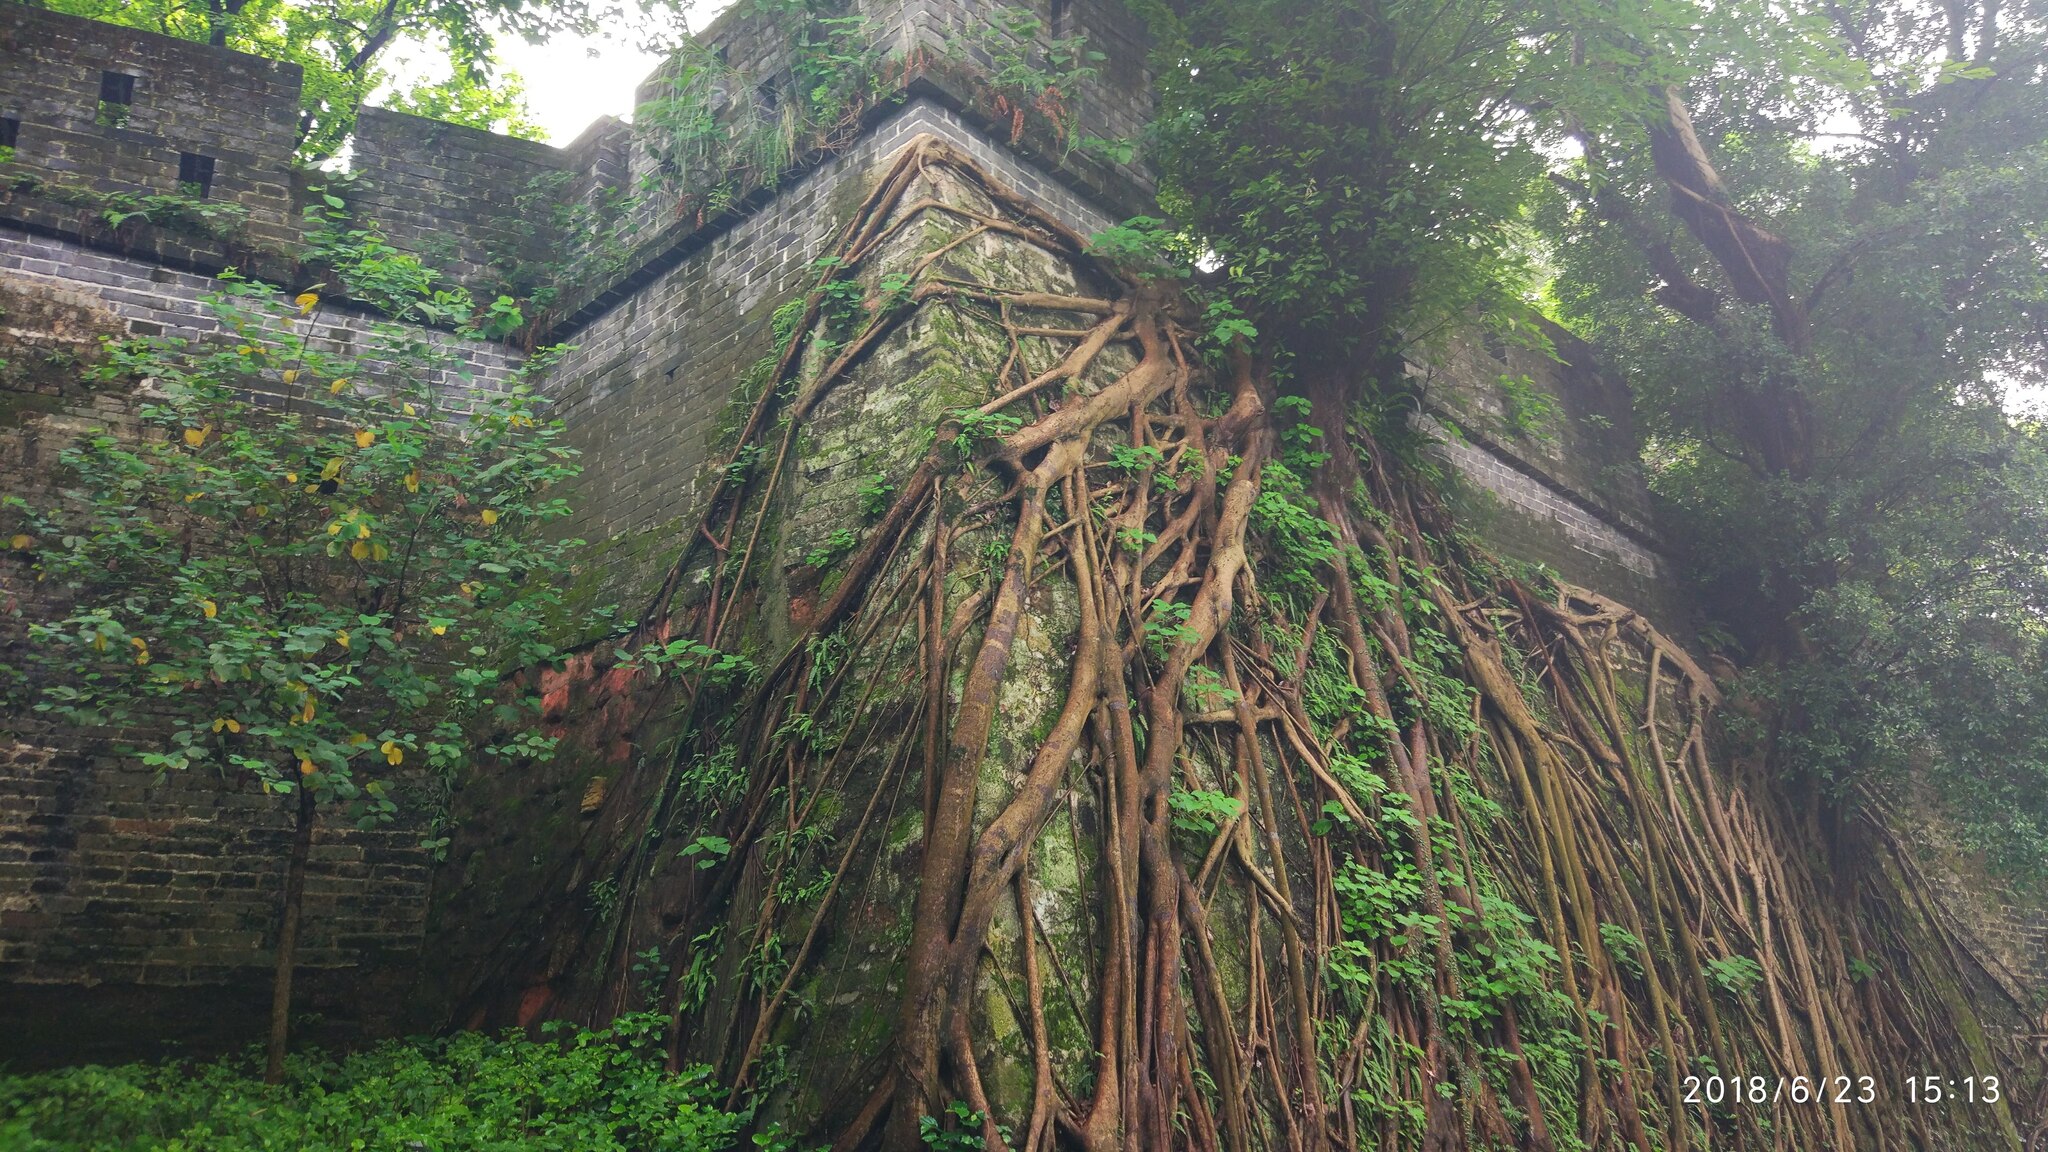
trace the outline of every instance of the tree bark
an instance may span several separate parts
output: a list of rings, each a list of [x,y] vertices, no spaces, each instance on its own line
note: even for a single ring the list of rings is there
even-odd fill
[[[310,788],[301,781],[298,790],[294,835],[287,863],[280,918],[265,1074],[265,1083],[276,1084],[283,1080],[283,1065],[288,1039],[290,1005],[306,874],[315,819],[315,802]]]

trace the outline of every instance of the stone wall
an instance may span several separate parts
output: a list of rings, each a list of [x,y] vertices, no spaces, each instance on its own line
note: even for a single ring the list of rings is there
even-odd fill
[[[363,108],[357,121],[351,169],[357,180],[349,195],[352,209],[377,226],[397,248],[419,255],[463,284],[485,282],[523,264],[544,260],[559,237],[550,234],[553,206],[589,194],[611,166],[601,166],[617,134],[588,134],[573,148],[563,149],[379,108]]]
[[[129,1057],[172,1038],[208,1051],[246,1044],[265,1011],[289,812],[247,779],[225,779],[200,769],[162,777],[68,732],[52,731],[18,698],[0,708],[0,991],[0,1064]],[[134,435],[133,397],[86,384],[82,372],[106,337],[219,338],[218,326],[203,299],[219,282],[66,241],[0,229],[0,492],[42,501],[51,495],[59,452],[73,436],[99,428]],[[390,1029],[417,960],[432,860],[419,846],[430,802],[403,803],[401,823],[367,833],[332,822],[319,828],[308,880],[300,1010],[327,1018],[309,1034],[341,1042]],[[43,603],[24,554],[0,551],[0,666]],[[329,350],[369,352],[380,337],[368,316],[324,311],[301,323]],[[501,386],[520,358],[508,349],[471,345],[467,376],[450,371],[449,388]]]
[[[930,99],[915,99],[850,148],[813,170],[757,210],[725,227],[692,233],[676,265],[585,325],[559,334],[573,348],[544,386],[585,456],[587,471],[572,502],[580,509],[569,530],[597,546],[582,602],[619,604],[630,613],[638,611],[669,562],[702,487],[704,467],[737,432],[738,413],[727,402],[748,366],[770,351],[772,313],[794,295],[883,168],[912,137],[928,131],[964,149],[994,174],[1085,234],[1106,226],[1111,219],[1074,195],[1050,176],[988,141],[954,112]]]
[[[0,115],[19,122],[12,171],[84,186],[98,192],[177,193],[184,155],[210,161],[209,199],[238,206],[247,213],[246,234],[254,242],[284,246],[294,234],[291,164],[295,144],[301,74],[298,66],[143,32],[120,29],[19,4],[0,5]],[[103,84],[119,88],[132,98],[123,108],[102,102]]]
[[[1462,521],[1507,556],[1548,566],[1570,581],[1601,590],[1644,609],[1670,629],[1682,629],[1688,618],[1669,584],[1672,576],[1636,455],[1637,435],[1626,386],[1599,373],[1592,348],[1553,325],[1544,332],[1551,348],[1514,345],[1479,336],[1457,339],[1420,357],[1410,368],[1426,409],[1417,419],[1462,483],[1450,495]]]

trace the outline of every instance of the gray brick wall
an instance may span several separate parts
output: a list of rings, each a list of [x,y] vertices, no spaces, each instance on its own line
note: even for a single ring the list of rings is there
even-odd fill
[[[295,145],[301,74],[298,66],[167,37],[56,14],[22,4],[0,4],[0,115],[20,120],[17,152],[8,171],[39,175],[108,192],[176,193],[181,151],[215,159],[212,199],[240,205],[248,214],[248,235],[259,243],[286,244],[295,231],[290,165]],[[124,126],[96,123],[103,72],[132,76],[134,98]]]
[[[973,131],[958,115],[929,100],[915,100],[856,144],[786,188],[765,206],[705,242],[692,255],[624,301],[561,338],[574,347],[543,385],[585,456],[587,471],[570,499],[580,510],[569,531],[599,544],[590,596],[635,610],[672,557],[675,526],[696,513],[703,468],[719,450],[720,420],[728,416],[727,400],[747,366],[769,351],[772,311],[799,291],[813,261],[825,252],[870,185],[900,150],[922,132],[940,136],[976,157],[997,179],[1026,192],[1062,221],[1086,235],[1112,222],[1054,179]]]
[[[116,336],[160,336],[191,341],[218,333],[220,327],[205,299],[220,291],[220,282],[210,277],[160,267],[132,257],[94,250],[72,241],[31,235],[0,228],[0,278],[19,291],[47,290],[101,308],[117,322]],[[365,313],[326,308],[307,326],[317,348],[340,354],[369,355],[379,346],[379,330],[403,331],[408,329]],[[464,382],[451,373],[446,383],[453,389],[501,387],[525,356],[506,346],[457,341],[445,333],[427,332],[427,337],[444,349],[459,349],[473,380]]]
[[[262,1015],[290,816],[247,780],[196,770],[162,776],[41,723],[22,698],[0,705],[0,989],[0,1063],[133,1056],[143,1036],[178,1036],[206,1049],[244,1045]],[[134,397],[86,384],[82,367],[98,355],[100,338],[152,335],[201,340],[218,334],[203,299],[218,282],[60,241],[0,229],[0,492],[40,500],[51,496],[57,454],[74,435],[100,428],[135,434]],[[300,1010],[328,1014],[351,1029],[314,1033],[341,1041],[396,1015],[417,958],[431,873],[431,856],[419,848],[425,804],[404,804],[397,826],[359,832],[337,818],[319,831],[308,885]],[[0,550],[0,664],[43,603],[24,556]],[[377,326],[365,316],[343,314],[305,322],[332,351],[375,348]],[[520,357],[503,347],[471,346],[471,377],[482,386],[501,384]],[[144,1001],[125,1000],[121,990],[149,989]]]

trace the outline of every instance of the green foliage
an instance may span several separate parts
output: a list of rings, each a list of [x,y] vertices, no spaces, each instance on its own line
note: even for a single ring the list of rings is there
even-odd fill
[[[719,1152],[740,1147],[751,1116],[722,1110],[723,1091],[701,1065],[677,1074],[665,1072],[664,1013],[621,1016],[602,1032],[546,1023],[547,1039],[535,1041],[518,1031],[393,1042],[341,1058],[309,1052],[288,1058],[284,1083],[268,1087],[241,1060],[83,1067],[0,1080],[0,1144],[16,1152],[263,1152],[284,1148],[308,1152],[427,1148],[450,1152]],[[772,1133],[755,1139],[755,1147],[787,1147]]]
[[[942,1117],[926,1115],[920,1119],[919,1134],[921,1141],[936,1152],[982,1152],[986,1145],[983,1132],[986,1121],[985,1114],[960,1101],[953,1101]],[[999,1125],[998,1130],[1006,1144],[1011,1137],[1011,1129]]]
[[[681,639],[662,643],[650,643],[635,651],[615,649],[615,656],[621,666],[647,669],[659,675],[677,677],[700,674],[710,684],[722,687],[744,684],[754,677],[758,670],[752,661],[740,654],[718,650],[695,640]]]
[[[479,84],[458,72],[438,82],[422,82],[381,99],[379,106],[442,122],[473,127],[522,139],[545,141],[545,132],[529,115],[524,81],[517,73],[499,71],[489,84]]]
[[[1163,661],[1180,645],[1194,642],[1200,635],[1189,623],[1193,605],[1159,599],[1152,601],[1144,625],[1144,636],[1147,649],[1156,659]]]
[[[1224,793],[1206,790],[1186,791],[1176,790],[1169,795],[1172,825],[1183,831],[1212,835],[1218,832],[1224,824],[1237,818],[1243,811],[1243,802]]]
[[[1097,257],[1131,271],[1147,275],[1163,274],[1185,276],[1193,262],[1177,249],[1183,237],[1165,221],[1157,217],[1137,216],[1098,232],[1090,238],[1088,251]]]
[[[832,531],[811,551],[803,558],[806,565],[816,568],[826,568],[840,557],[850,553],[858,543],[858,535],[853,529],[841,527]]]
[[[1511,435],[1528,439],[1553,439],[1550,428],[1561,415],[1561,407],[1556,398],[1541,389],[1527,376],[1502,375],[1497,380],[1503,400],[1503,421]],[[1599,426],[1611,427],[1611,422],[1597,413],[1589,415],[1588,420]]]
[[[1752,997],[1764,978],[1763,966],[1751,958],[1738,955],[1707,959],[1704,963],[1704,973],[1710,982],[1722,991],[1739,1000],[1746,1000]]]
[[[32,173],[22,173],[0,180],[0,188],[30,192],[89,210],[108,228],[118,229],[136,220],[169,231],[217,239],[233,236],[248,217],[245,208],[230,202],[200,198],[183,189],[173,193],[110,191],[52,183]],[[0,164],[13,160],[12,148],[0,148]]]
[[[1642,939],[1622,925],[1602,921],[1597,928],[1604,949],[1619,968],[1638,978],[1643,976],[1647,957]]]
[[[1023,426],[1022,417],[1006,412],[983,412],[977,409],[963,408],[949,414],[949,420],[957,426],[956,436],[952,442],[952,450],[963,461],[970,459],[978,447],[987,441],[1005,438]]]
[[[316,199],[302,211],[307,225],[304,261],[331,270],[352,299],[371,305],[397,319],[458,328],[466,335],[486,339],[501,339],[520,329],[526,321],[516,301],[502,295],[481,308],[467,288],[449,283],[416,255],[398,250],[375,228],[356,224],[341,193],[351,185],[346,177],[310,189]],[[548,362],[545,358],[533,365],[536,370]]]
[[[754,189],[773,185],[806,151],[839,143],[883,94],[879,32],[862,16],[845,14],[824,0],[748,0],[752,11],[769,16],[789,44],[789,77],[751,75],[723,61],[709,48],[692,41],[682,44],[653,81],[660,89],[635,110],[635,134],[656,163],[636,193],[642,203],[658,201],[674,215],[708,217],[727,210]]]
[[[1036,11],[1025,7],[999,6],[986,10],[981,20],[971,25],[968,35],[953,43],[950,50],[964,59],[981,58],[983,72],[995,94],[998,114],[1012,119],[1012,143],[1021,138],[1025,112],[1038,112],[1068,149],[1078,145],[1078,97],[1083,85],[1097,76],[1106,54],[1088,47],[1086,35],[1053,37]]]
[[[715,867],[731,854],[732,844],[727,838],[709,835],[700,835],[682,849],[680,855],[684,858],[695,859],[698,869],[709,869]]]
[[[2048,37],[2048,13],[2040,5],[1880,6],[1851,15],[1821,3],[1731,9],[1772,34],[1670,51],[1701,74],[1682,91],[1701,146],[1717,168],[1732,207],[1785,243],[1784,301],[1776,306],[1668,215],[1671,192],[1637,128],[1617,124],[1559,175],[1573,196],[1538,213],[1559,270],[1550,292],[1564,317],[1602,346],[1634,388],[1653,486],[1707,608],[1744,664],[1748,708],[1771,716],[1754,749],[1776,768],[1850,804],[1894,790],[1921,765],[1933,766],[1939,800],[2009,876],[2048,876],[2048,650],[2041,624],[2048,601],[2048,443],[2024,403],[2048,379],[2040,319],[2048,298],[2039,233],[2048,207],[2048,80],[2017,60]]]
[[[1271,595],[1287,597],[1304,607],[1323,589],[1325,566],[1337,556],[1334,530],[1315,505],[1300,474],[1283,462],[1273,462],[1266,465],[1250,517],[1250,527],[1264,547],[1268,564],[1262,571],[1262,581]]]
[[[888,480],[886,474],[878,472],[864,480],[857,494],[860,501],[863,516],[870,520],[878,519],[886,513],[895,495],[895,485]]]
[[[1204,0],[1190,4],[1148,4],[1159,106],[1151,154],[1162,172],[1161,203],[1190,230],[1182,250],[1210,253],[1226,297],[1245,319],[1216,326],[1221,340],[1263,331],[1274,348],[1317,375],[1362,356],[1382,386],[1399,386],[1395,348],[1427,337],[1475,309],[1516,314],[1529,276],[1523,206],[1542,178],[1545,151],[1561,130],[1555,115],[1533,115],[1523,95],[1552,99],[1604,71],[1565,46],[1571,5],[1518,5],[1499,0],[1456,0],[1452,4]]]
[[[306,335],[318,324],[316,296],[285,302],[267,288],[230,279],[211,304],[230,340],[194,345],[159,339],[112,345],[97,375],[109,383],[148,380],[140,440],[99,431],[62,452],[63,491],[48,507],[8,497],[40,578],[70,605],[62,618],[31,624],[27,674],[41,689],[38,712],[97,732],[153,735],[135,754],[160,770],[210,764],[256,775],[268,792],[289,793],[304,783],[366,823],[386,818],[395,806],[384,778],[408,760],[448,774],[469,761],[481,728],[518,729],[534,713],[501,690],[506,673],[548,661],[555,653],[542,634],[579,541],[550,538],[544,529],[569,511],[554,489],[579,469],[525,380],[463,396],[433,381],[465,373],[460,361],[413,330],[380,329],[360,357],[324,353]],[[548,754],[553,743],[531,732],[494,750]],[[250,388],[282,396],[281,410],[259,404]]]

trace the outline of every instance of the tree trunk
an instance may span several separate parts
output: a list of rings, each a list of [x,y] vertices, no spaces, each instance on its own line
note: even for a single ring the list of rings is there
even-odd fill
[[[310,788],[302,782],[299,786],[294,835],[288,859],[280,918],[265,1074],[265,1083],[281,1083],[288,1036],[291,995],[306,874],[315,819],[315,802]]]

